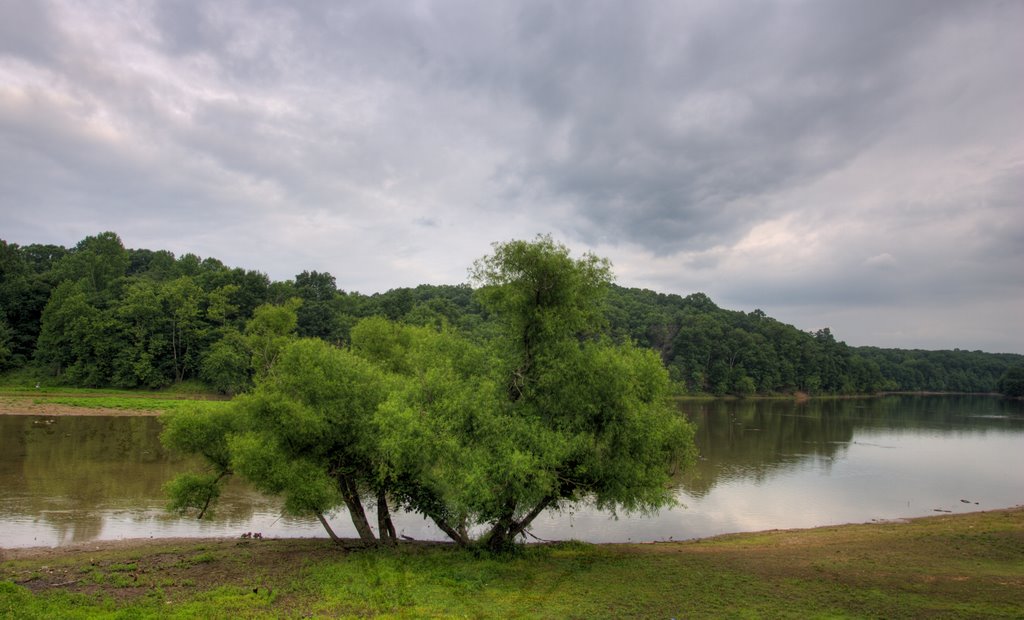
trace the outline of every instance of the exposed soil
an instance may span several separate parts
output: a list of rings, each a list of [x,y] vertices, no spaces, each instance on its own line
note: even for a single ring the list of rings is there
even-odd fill
[[[56,403],[36,402],[37,398],[5,395],[0,397],[0,415],[66,416],[154,416],[159,415],[160,411],[142,409],[134,410],[115,408],[91,407],[82,407]]]
[[[100,406],[92,407],[49,402],[53,398],[71,397],[77,400],[87,400],[91,398],[99,400],[109,395],[105,394],[90,395],[79,393],[66,393],[47,391],[39,393],[25,392],[8,392],[0,394],[0,415],[82,416],[155,416],[160,414],[159,410],[144,407],[145,401],[152,399],[165,400],[228,400],[228,397],[210,394],[186,395],[178,395],[162,393],[134,392],[118,392],[115,397],[120,400],[138,400],[140,409],[104,407]]]
[[[669,617],[651,610],[684,604],[667,600],[674,588],[698,579],[697,590],[682,597],[688,606],[696,595],[705,597],[696,616],[719,616],[734,603],[777,616],[773,607],[765,608],[765,592],[790,588],[804,608],[835,609],[837,614],[870,617],[1014,617],[1024,599],[1024,574],[1019,569],[1024,552],[1024,507],[1010,509],[908,520],[904,523],[867,524],[729,535],[710,539],[668,543],[600,545],[570,549],[558,556],[537,556],[528,566],[481,561],[480,570],[515,581],[508,567],[530,573],[533,577],[508,587],[471,580],[471,590],[462,582],[475,572],[474,559],[466,554],[443,557],[454,546],[442,543],[402,542],[396,557],[412,557],[435,548],[431,588],[448,588],[442,596],[474,597],[482,587],[481,610],[511,597],[528,602],[517,588],[533,587],[536,578],[552,585],[542,596],[590,601],[594,596],[606,596],[608,616]],[[105,597],[119,604],[151,598],[167,604],[197,600],[203,593],[227,586],[240,589],[246,596],[267,597],[274,602],[267,615],[300,616],[315,608],[319,594],[303,585],[308,571],[368,552],[366,566],[392,553],[371,551],[355,539],[336,544],[327,539],[166,539],[95,542],[57,548],[0,549],[0,581],[11,581],[39,595],[58,591]],[[340,596],[334,600],[339,607],[318,610],[329,615],[365,614],[377,608]],[[389,583],[386,572],[370,572],[351,596],[359,597]],[[724,600],[701,584],[702,580],[743,589],[741,601]],[[384,612],[408,611],[412,615],[432,615],[428,609],[391,601]],[[627,594],[638,596],[643,605],[616,612]],[[910,613],[897,613],[909,595],[915,606]],[[351,578],[339,572],[337,588],[343,592]]]
[[[0,549],[0,579],[9,580],[36,593],[57,589],[67,592],[89,594],[102,593],[117,600],[128,600],[148,594],[156,587],[169,599],[210,588],[211,584],[266,590],[293,581],[304,566],[368,548],[356,538],[334,543],[327,538],[289,539],[178,539],[101,541],[51,548]],[[404,542],[402,546],[438,546],[444,543]]]

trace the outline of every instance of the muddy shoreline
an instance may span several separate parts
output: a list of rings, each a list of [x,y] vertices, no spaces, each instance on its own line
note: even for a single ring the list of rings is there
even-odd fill
[[[38,399],[32,397],[1,396],[0,401],[0,415],[53,416],[158,416],[161,411],[142,409],[130,409],[74,406],[56,403],[34,402]]]
[[[24,559],[71,558],[92,553],[110,551],[132,551],[144,553],[180,546],[188,548],[210,547],[225,548],[253,545],[323,545],[324,549],[343,550],[367,548],[367,543],[356,538],[343,538],[334,543],[326,536],[269,538],[256,541],[244,540],[234,537],[198,537],[132,538],[108,540],[96,540],[51,547],[47,546],[6,548],[0,546],[0,562]],[[1009,518],[1020,519],[1024,512],[1024,504],[1011,507],[976,511],[952,515],[938,515],[859,523],[855,522],[807,528],[790,528],[721,534],[709,537],[670,541],[615,543],[594,543],[598,547],[657,546],[683,546],[718,540],[750,538],[767,535],[777,535],[835,531],[845,529],[893,526],[910,526],[916,523],[965,520],[973,519],[983,515],[1004,515]],[[401,541],[400,547],[454,547],[453,543],[446,541]],[[549,543],[535,543],[543,546]]]

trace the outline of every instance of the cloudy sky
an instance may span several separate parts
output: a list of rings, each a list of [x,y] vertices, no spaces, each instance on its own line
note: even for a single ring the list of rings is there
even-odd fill
[[[463,283],[469,263],[490,251],[490,243],[548,233],[580,252],[589,250],[613,260],[619,284],[682,294],[703,291],[723,307],[764,312],[807,331],[826,326],[847,343],[912,348],[958,348],[1024,352],[1024,2],[910,0],[639,2],[424,1],[362,2],[0,0],[0,237],[12,242],[74,244],[87,235],[113,229],[129,247],[191,252],[286,279],[305,269],[332,272],[342,289],[368,293],[420,283]]]

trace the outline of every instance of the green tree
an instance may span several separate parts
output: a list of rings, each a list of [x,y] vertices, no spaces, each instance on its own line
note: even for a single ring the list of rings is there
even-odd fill
[[[167,282],[161,287],[160,296],[168,320],[167,325],[169,333],[171,359],[174,371],[174,379],[177,384],[197,371],[199,358],[198,349],[206,327],[205,323],[202,319],[201,306],[204,296],[202,289],[196,284],[190,276],[183,276]]]
[[[77,244],[75,248],[62,258],[55,268],[64,280],[83,281],[88,292],[102,292],[117,279],[124,276],[130,264],[130,257],[118,235],[112,232],[104,232],[94,236],[88,236]]]
[[[0,370],[4,370],[10,365],[13,356],[11,344],[12,338],[12,331],[8,325],[5,317],[0,314]]]
[[[92,328],[98,321],[100,312],[89,303],[88,295],[82,282],[68,280],[61,283],[53,292],[42,314],[40,334],[35,353],[36,359],[50,375],[60,377],[69,372],[72,379],[96,374],[89,369],[94,365],[92,342],[96,335]]]
[[[0,240],[0,318],[4,318],[10,330],[8,343],[9,353],[8,364],[21,367],[31,358],[39,335],[41,316],[49,298],[53,286],[50,273],[52,262],[51,257],[60,256],[63,249],[52,246],[30,246],[22,247]]]
[[[236,408],[208,409],[199,405],[168,412],[161,417],[164,427],[160,439],[163,445],[174,450],[203,457],[206,470],[202,472],[186,472],[169,481],[165,488],[170,498],[170,509],[183,513],[195,511],[198,519],[202,519],[213,506],[219,497],[223,481],[233,473],[228,441],[233,434],[244,430],[247,422]]]
[[[495,253],[476,262],[470,274],[480,286],[480,301],[499,321],[504,331],[496,346],[496,368],[503,395],[499,409],[505,440],[489,448],[500,466],[488,469],[492,492],[476,508],[489,525],[488,544],[494,550],[505,548],[548,506],[590,498],[602,507],[652,511],[673,501],[666,487],[669,467],[693,458],[693,429],[667,403],[669,380],[657,354],[628,344],[614,345],[601,336],[603,298],[611,283],[610,263],[591,254],[573,260],[567,248],[542,235],[532,242],[516,241],[495,245]]]
[[[279,355],[287,343],[294,338],[298,323],[297,311],[302,304],[302,299],[292,298],[279,305],[265,304],[255,309],[252,319],[247,322],[245,330],[245,339],[251,354],[251,365],[257,378],[269,374]]]
[[[454,541],[463,545],[469,544],[468,527],[487,521],[478,505],[490,498],[489,478],[483,473],[504,468],[504,461],[495,458],[494,446],[508,438],[500,408],[501,394],[488,370],[493,367],[493,360],[486,349],[449,329],[441,330],[393,322],[381,317],[370,317],[359,322],[352,330],[352,350],[373,361],[393,376],[388,398],[377,410],[376,425],[380,459],[378,469],[381,483],[398,506],[429,518]]]
[[[667,483],[671,465],[685,464],[693,455],[692,429],[667,402],[669,379],[657,354],[629,343],[615,344],[602,334],[603,294],[611,280],[608,262],[590,255],[577,260],[546,236],[536,240],[495,245],[495,253],[477,262],[470,274],[482,286],[478,293],[482,304],[501,324],[494,338],[479,345],[453,332],[392,323],[381,318],[362,321],[352,331],[352,347],[397,375],[393,390],[376,415],[388,475],[388,488],[403,507],[426,514],[457,543],[470,544],[468,533],[474,526],[487,525],[483,540],[495,552],[511,545],[545,509],[586,499],[613,510],[653,510],[672,502]]]
[[[337,341],[338,329],[335,302],[338,293],[334,278],[329,272],[305,271],[295,276],[295,292],[303,302],[298,309],[298,334],[303,337],[317,337],[330,341]]]
[[[1005,396],[1016,398],[1024,397],[1024,366],[1016,366],[1007,370],[998,382],[998,391]]]
[[[373,317],[353,327],[351,349],[340,349],[313,338],[274,344],[281,331],[295,329],[295,312],[257,311],[249,337],[268,335],[272,353],[256,359],[269,365],[257,380],[254,392],[235,398],[231,419],[214,418],[208,428],[192,414],[168,415],[167,445],[203,454],[212,464],[211,472],[172,484],[176,506],[205,510],[225,476],[237,472],[265,492],[282,495],[288,512],[316,515],[333,536],[324,514],[344,504],[361,538],[376,539],[362,502],[375,499],[379,537],[394,540],[388,501],[433,519],[454,541],[468,545],[470,528],[486,524],[485,544],[492,550],[506,549],[547,508],[587,499],[612,510],[653,510],[672,502],[667,480],[672,466],[686,463],[693,457],[693,430],[667,401],[669,380],[657,354],[628,342],[616,344],[601,334],[602,293],[611,280],[608,262],[589,255],[577,260],[549,238],[495,245],[495,255],[477,261],[472,274],[482,285],[480,300],[502,325],[499,337],[478,343],[449,330],[400,324]]]
[[[254,315],[246,324],[244,334],[233,327],[225,326],[218,329],[220,337],[204,351],[201,363],[200,377],[215,389],[229,395],[241,393],[251,386],[254,378],[261,378],[268,375],[284,347],[296,338],[297,312],[302,300],[293,299],[282,305],[266,304],[257,308]],[[211,303],[210,309],[218,308],[219,304]],[[234,285],[229,285],[216,290],[230,289]]]
[[[22,255],[34,274],[46,274],[52,272],[58,263],[70,252],[62,246],[47,244],[30,244],[20,248]]]
[[[175,261],[173,253],[165,250],[153,251],[146,249],[128,249],[129,262],[126,272],[127,276],[142,276],[159,281],[173,278]]]
[[[217,391],[229,395],[234,395],[243,392],[251,385],[252,375],[252,353],[244,336],[235,328],[226,328],[221,332],[221,337],[205,351],[201,362],[200,375],[201,379]]]
[[[149,279],[139,279],[128,285],[114,309],[114,313],[119,322],[123,334],[121,344],[115,357],[114,384],[123,387],[135,387],[141,385],[154,388],[169,384],[175,379],[174,368],[172,364],[171,348],[172,334],[170,319],[162,299],[160,286]]]
[[[365,493],[377,498],[381,537],[392,542],[396,536],[376,467],[379,460],[373,423],[375,411],[387,394],[385,375],[376,366],[348,351],[334,347],[318,339],[294,340],[281,350],[272,372],[263,377],[253,392],[234,399],[230,414],[213,417],[207,422],[192,413],[166,415],[165,443],[174,449],[205,455],[213,470],[204,475],[188,474],[170,485],[173,507],[204,512],[219,492],[219,484],[226,476],[237,472],[262,492],[283,496],[285,510],[291,514],[316,516],[333,539],[337,538],[324,516],[342,504],[347,508],[361,540],[376,541],[361,500]]]
[[[205,304],[205,313],[207,321],[212,324],[220,326],[226,325],[238,315],[238,306],[231,301],[240,291],[240,286],[233,284],[226,284],[209,291]]]

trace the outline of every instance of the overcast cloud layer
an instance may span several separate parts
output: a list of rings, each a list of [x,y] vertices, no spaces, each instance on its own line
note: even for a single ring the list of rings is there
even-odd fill
[[[463,283],[468,265],[498,241],[549,232],[573,248],[612,258],[620,284],[683,294],[702,290],[723,307],[763,311],[808,331],[826,326],[852,345],[1024,351],[1024,3],[973,1],[585,2],[269,2],[139,2],[0,0],[0,239],[72,245],[87,235],[114,229],[127,245],[210,256],[284,280],[305,269],[330,271],[343,289],[372,292],[425,283]]]

